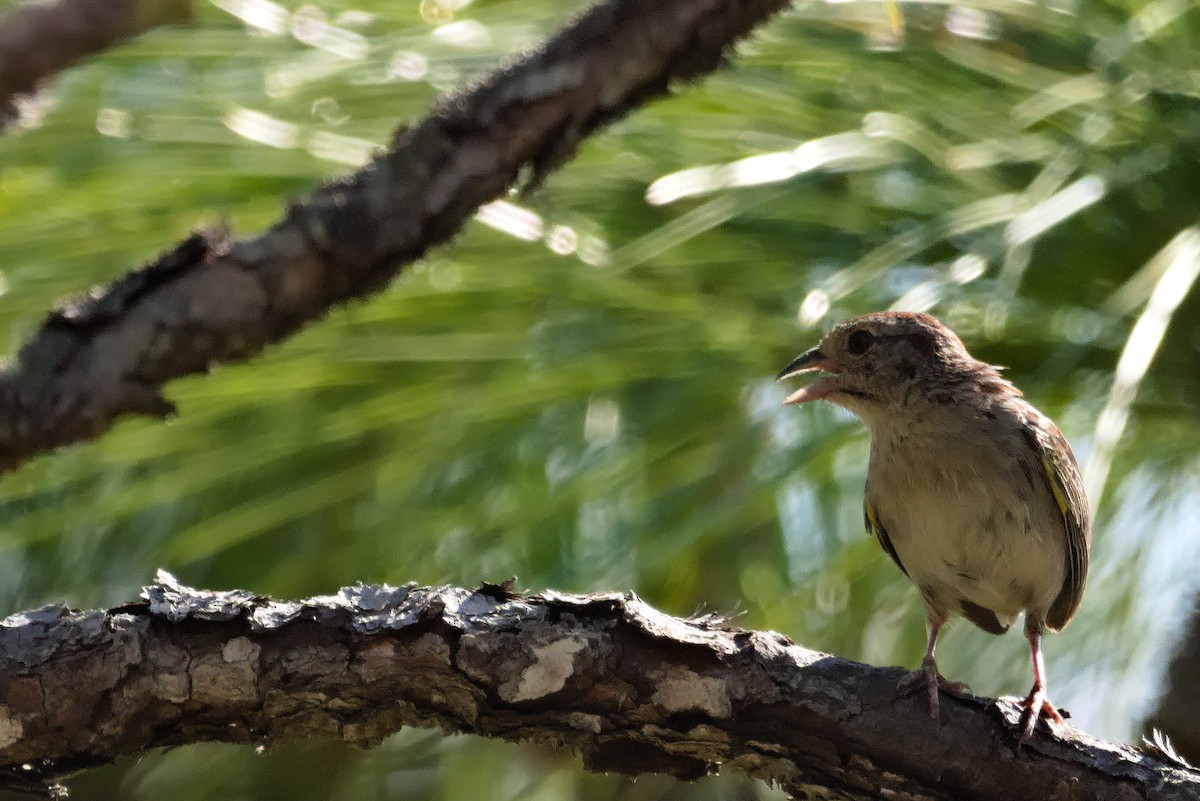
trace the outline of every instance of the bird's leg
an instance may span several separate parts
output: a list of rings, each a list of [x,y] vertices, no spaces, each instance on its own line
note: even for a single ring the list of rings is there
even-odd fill
[[[1022,703],[1024,726],[1019,742],[1023,743],[1031,737],[1040,716],[1044,714],[1050,719],[1060,724],[1064,723],[1064,719],[1057,709],[1047,700],[1044,662],[1040,648],[1043,629],[1043,622],[1034,617],[1027,615],[1025,626],[1025,634],[1030,646],[1034,677],[1034,683],[1028,695]]]
[[[915,691],[923,685],[927,689],[930,715],[935,722],[940,721],[939,706],[939,688],[958,693],[966,693],[969,689],[965,683],[951,681],[943,677],[938,670],[934,656],[937,638],[946,621],[945,617],[927,613],[928,635],[927,646],[921,668],[906,675],[900,682],[898,688],[903,695]]]

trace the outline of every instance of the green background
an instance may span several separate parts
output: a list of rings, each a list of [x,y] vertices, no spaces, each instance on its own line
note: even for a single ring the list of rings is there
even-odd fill
[[[773,373],[835,321],[870,309],[930,309],[956,328],[977,356],[1002,365],[1033,402],[1060,422],[1091,478],[1097,517],[1090,588],[1076,622],[1046,643],[1052,697],[1087,731],[1110,738],[1134,738],[1193,599],[1200,558],[1196,520],[1200,326],[1193,277],[1200,162],[1200,14],[1189,1],[903,4],[905,35],[896,41],[880,1],[798,4],[736,49],[731,67],[599,133],[534,196],[509,199],[540,218],[543,235],[533,242],[476,221],[374,298],[346,307],[254,361],[170,386],[181,415],[168,424],[128,420],[97,442],[42,457],[0,480],[0,601],[7,612],[61,599],[80,607],[127,601],[162,566],[193,586],[240,587],[284,597],[319,594],[356,581],[472,584],[516,575],[524,589],[633,590],[669,613],[741,610],[740,626],[778,629],[806,645],[874,663],[916,665],[925,631],[915,591],[862,529],[860,505],[868,442],[861,424],[830,407],[783,409]],[[109,281],[198,227],[226,219],[243,235],[265,227],[318,180],[350,170],[433,100],[554,30],[583,6],[537,0],[328,3],[278,6],[227,0],[196,6],[193,26],[160,29],[63,74],[0,142],[0,330],[13,352],[60,298]],[[368,753],[330,742],[304,742],[266,754],[222,744],[180,748],[93,771],[71,782],[75,799],[623,799],[760,797],[774,791],[732,776],[685,786],[666,779],[584,775],[572,757],[475,738],[406,730]],[[1022,637],[995,638],[961,624],[948,631],[938,652],[943,672],[985,694],[1024,694],[1031,679]],[[1114,382],[1133,405],[1109,405]],[[657,206],[673,188],[694,193]]]

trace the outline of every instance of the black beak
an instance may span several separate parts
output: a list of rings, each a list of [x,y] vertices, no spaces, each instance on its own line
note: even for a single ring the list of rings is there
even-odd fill
[[[824,354],[817,348],[812,348],[789,362],[777,376],[775,380],[781,380],[801,373],[820,368],[825,359]]]

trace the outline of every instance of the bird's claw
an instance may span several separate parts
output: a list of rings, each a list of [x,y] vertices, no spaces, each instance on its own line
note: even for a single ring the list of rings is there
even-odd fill
[[[1028,741],[1032,736],[1038,721],[1043,715],[1048,719],[1060,724],[1065,724],[1063,716],[1056,707],[1047,700],[1045,688],[1035,685],[1028,695],[1020,704],[1022,711],[1022,733],[1019,739],[1018,747]]]
[[[935,661],[931,658],[925,658],[922,663],[922,667],[905,675],[898,683],[897,688],[899,696],[906,696],[924,688],[928,694],[930,716],[935,722],[940,722],[939,689],[960,695],[969,693],[969,688],[967,684],[946,679],[938,670]]]

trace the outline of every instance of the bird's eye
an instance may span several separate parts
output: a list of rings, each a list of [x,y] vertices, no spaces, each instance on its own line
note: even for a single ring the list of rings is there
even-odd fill
[[[861,329],[852,333],[847,340],[847,349],[850,354],[855,355],[862,355],[874,344],[875,338],[868,330]]]

